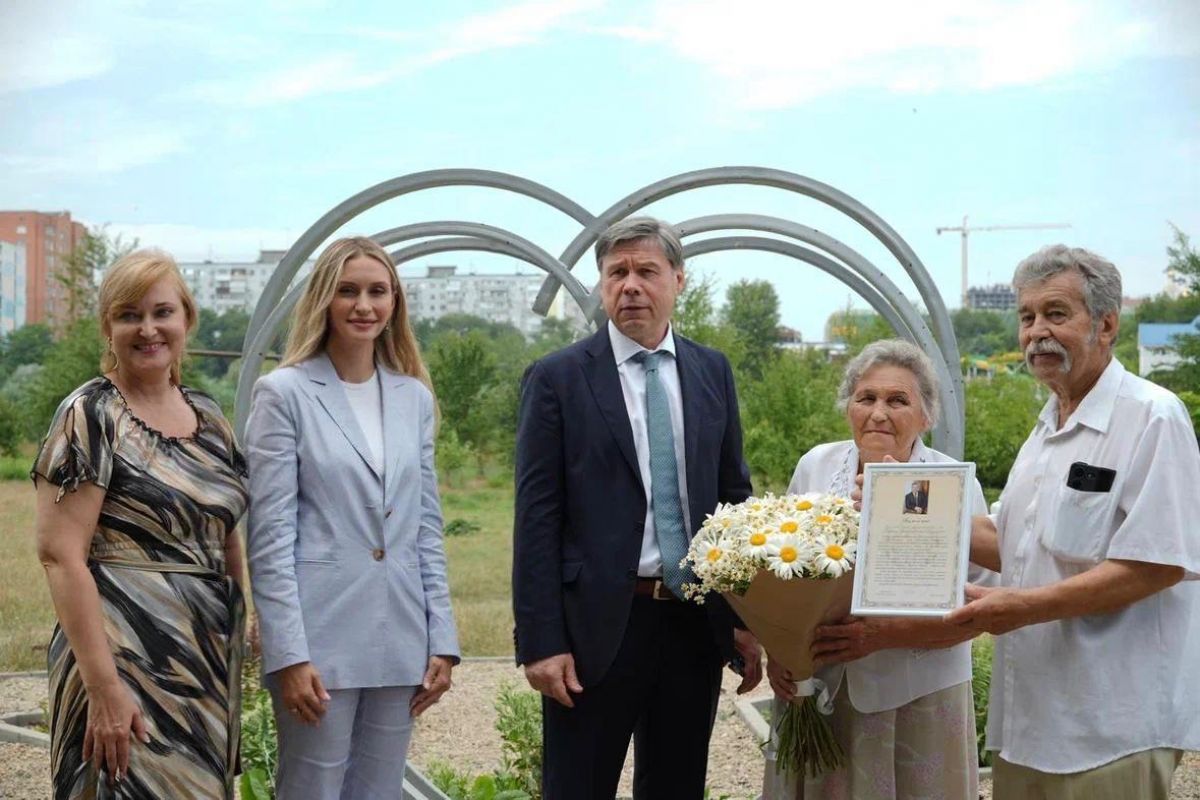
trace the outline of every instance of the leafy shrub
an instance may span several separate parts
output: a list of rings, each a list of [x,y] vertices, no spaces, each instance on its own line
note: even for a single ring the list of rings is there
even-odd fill
[[[498,716],[496,726],[502,740],[502,766],[490,773],[472,777],[445,762],[435,761],[428,766],[426,774],[435,786],[453,800],[541,800],[542,747],[541,696],[534,692],[518,690],[509,682],[500,687],[495,703]]]
[[[446,523],[443,530],[445,536],[459,536],[477,533],[481,530],[481,525],[462,518],[455,518]]]
[[[505,683],[500,688],[495,704],[498,715],[496,726],[502,740],[503,772],[515,777],[519,787],[535,800],[540,799],[542,766],[542,711],[541,696],[536,692],[516,689],[512,683]]]
[[[977,749],[980,766],[991,766],[992,752],[985,749],[985,735],[986,731],[994,645],[992,638],[985,634],[972,641],[972,660],[973,664],[972,691],[975,712]]]
[[[243,771],[239,787],[242,800],[273,800],[277,759],[277,734],[270,695],[259,683],[260,665],[257,659],[247,657],[244,663],[241,732],[241,764]]]

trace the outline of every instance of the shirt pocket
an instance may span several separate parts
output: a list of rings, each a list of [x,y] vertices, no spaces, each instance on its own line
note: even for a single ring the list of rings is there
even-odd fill
[[[1041,542],[1050,553],[1061,560],[1074,563],[1094,564],[1104,560],[1108,548],[1116,498],[1115,492],[1084,492],[1063,486],[1057,506],[1052,516],[1053,523],[1042,530]]]

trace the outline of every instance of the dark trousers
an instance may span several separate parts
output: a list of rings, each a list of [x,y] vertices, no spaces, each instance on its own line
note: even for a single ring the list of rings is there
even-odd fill
[[[613,800],[632,735],[634,742],[634,800],[703,800],[709,745],[719,695],[722,663],[704,609],[692,603],[653,600],[636,596],[618,655],[603,679],[574,697],[573,710],[543,697],[543,800]]]

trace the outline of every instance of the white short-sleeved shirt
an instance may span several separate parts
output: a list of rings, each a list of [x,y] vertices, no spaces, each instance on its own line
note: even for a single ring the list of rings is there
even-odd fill
[[[818,671],[818,677],[834,690],[845,677],[851,705],[862,713],[873,713],[897,708],[929,694],[971,680],[972,672],[970,642],[965,642],[951,647],[938,649],[904,648],[881,650],[849,663],[830,666]],[[817,445],[800,459],[788,488],[789,493],[821,492],[849,496],[858,467],[858,448],[852,440]],[[945,463],[957,460],[925,446],[918,438],[909,462]],[[973,514],[986,514],[986,502],[977,481],[971,494]],[[968,578],[975,582],[987,582],[985,576],[992,574],[975,566]]]
[[[997,514],[1004,586],[1038,588],[1079,574],[1110,558],[1180,566],[1194,579],[1200,571],[1200,529],[1194,503],[1200,487],[1200,449],[1184,405],[1171,392],[1131,374],[1115,358],[1060,430],[1057,397],[1051,396],[1013,465]],[[1200,749],[1200,581],[1187,580],[1116,612],[1027,626],[996,638],[987,734],[988,746],[1010,762],[1053,774],[1083,771],[1150,748]],[[1115,470],[1115,481],[1110,492],[1083,492],[1066,486],[1069,468],[1075,461]]]
[[[662,575],[661,552],[658,545],[652,505],[649,443],[646,408],[646,372],[644,366],[632,360],[635,355],[648,349],[622,334],[610,320],[608,330],[631,428],[641,476],[646,493],[647,509],[638,573],[642,577],[658,577]],[[659,376],[667,398],[670,411],[685,531],[691,536],[686,476],[684,424],[681,389],[675,357],[675,344],[672,330],[669,325],[666,336],[656,349],[670,353],[671,357],[659,367]]]

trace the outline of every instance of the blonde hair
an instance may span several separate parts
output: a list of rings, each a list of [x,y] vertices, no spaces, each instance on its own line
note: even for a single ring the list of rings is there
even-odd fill
[[[432,384],[409,321],[405,296],[395,266],[387,252],[373,240],[366,237],[347,237],[332,242],[319,257],[293,313],[292,323],[281,366],[289,366],[306,360],[324,351],[329,335],[328,311],[346,262],[357,257],[371,258],[386,266],[391,278],[395,302],[389,322],[383,333],[376,338],[374,348],[376,361],[395,372],[416,378],[432,391]]]
[[[152,248],[133,251],[118,259],[107,271],[100,285],[98,301],[98,311],[102,333],[106,339],[111,335],[111,323],[114,310],[138,303],[157,282],[167,278],[177,291],[187,318],[187,334],[191,334],[198,322],[198,314],[194,298],[183,278],[173,257],[164,251]],[[100,370],[103,375],[117,369],[117,358],[110,345],[101,355]],[[171,365],[170,378],[177,386],[181,383],[182,362],[185,355],[181,352]]]

